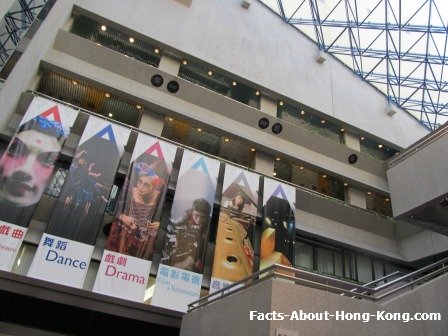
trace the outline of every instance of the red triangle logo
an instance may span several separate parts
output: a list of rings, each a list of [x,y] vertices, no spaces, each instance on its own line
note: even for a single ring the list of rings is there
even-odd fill
[[[156,153],[155,157],[156,156],[160,159],[165,160],[164,157],[161,147],[159,142],[157,142],[155,143],[145,151],[146,154],[150,155],[155,151]]]
[[[53,115],[54,121],[61,123],[61,120],[59,112],[57,105],[54,106],[39,115],[41,116],[48,119],[48,116]]]

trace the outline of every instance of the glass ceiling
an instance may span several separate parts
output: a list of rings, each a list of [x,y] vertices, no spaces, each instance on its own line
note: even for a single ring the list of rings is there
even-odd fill
[[[447,63],[448,13],[448,0],[442,0],[308,0],[258,0],[276,13],[287,23],[295,27],[315,41],[321,50],[332,54],[348,66],[359,76],[376,87],[386,95],[389,101],[412,114],[424,125],[432,130],[448,121],[448,69],[444,68]]]

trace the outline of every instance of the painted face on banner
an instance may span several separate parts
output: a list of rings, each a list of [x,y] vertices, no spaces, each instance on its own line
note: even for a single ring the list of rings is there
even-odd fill
[[[18,206],[26,206],[34,204],[38,202],[42,194],[48,180],[53,172],[54,164],[59,154],[61,147],[56,137],[33,130],[27,130],[15,135],[6,151],[0,161],[0,200],[5,201]]]

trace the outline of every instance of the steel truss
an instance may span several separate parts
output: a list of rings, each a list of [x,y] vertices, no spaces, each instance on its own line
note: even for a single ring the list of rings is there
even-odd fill
[[[411,2],[397,0],[258,0],[274,11],[287,23],[299,29],[316,42],[320,50],[333,54],[352,69],[355,74],[376,87],[387,96],[388,101],[413,115],[424,125],[433,130],[448,120],[448,74],[445,68],[447,61],[448,19],[448,4],[443,0],[415,0]]]

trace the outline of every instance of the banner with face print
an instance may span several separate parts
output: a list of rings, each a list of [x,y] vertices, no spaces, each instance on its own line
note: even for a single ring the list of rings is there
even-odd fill
[[[169,303],[165,298],[168,294],[165,280],[158,274],[151,304],[180,311],[186,311],[185,302],[189,300],[193,301],[192,297],[199,296],[200,286],[202,279],[202,273],[209,228],[210,219],[212,212],[220,163],[217,161],[189,151],[185,149],[183,157],[170,216],[170,221],[167,228],[167,235],[160,266],[167,265],[178,270],[183,270],[186,278],[195,279],[195,284],[199,283],[199,287],[195,287],[195,295],[190,295],[191,288],[182,292],[182,283],[174,272],[173,282],[179,282],[175,289],[169,293]]]
[[[41,197],[47,183],[53,172],[55,163],[65,140],[69,134],[71,128],[79,112],[71,108],[40,97],[35,97],[31,103],[21,121],[18,129],[0,160],[0,270],[10,270],[22,242],[36,206]]]
[[[67,240],[71,246],[78,247],[71,250],[72,254],[63,260],[78,260],[76,251],[81,251],[82,246],[91,246],[92,251],[107,202],[125,145],[130,134],[130,130],[95,117],[90,116],[76,152],[66,180],[47,229],[47,234],[58,240]],[[47,258],[47,254],[40,250],[48,247],[41,244],[38,249],[32,263],[28,276],[54,282],[59,279],[61,270],[59,263]],[[77,275],[71,276],[79,281],[84,280],[87,268],[71,268]],[[60,283],[76,287],[82,287],[82,283],[70,281]],[[90,258],[83,254],[83,259],[88,265]],[[45,269],[45,274],[38,270]]]
[[[216,241],[210,292],[218,290],[229,284],[252,274],[254,253],[253,246],[253,237],[256,219],[258,199],[259,175],[257,175],[233,166],[226,165],[223,187],[221,206]]]
[[[143,301],[156,239],[159,228],[161,215],[167,187],[176,153],[177,147],[155,138],[139,133],[136,143],[125,183],[119,201],[115,218],[110,231],[107,244],[93,290],[100,293],[120,297],[126,295],[127,300]]]
[[[268,178],[264,178],[264,190],[263,197],[264,213],[261,243],[261,251],[260,256],[261,258],[260,269],[265,268],[275,263],[291,267],[294,255],[294,248],[295,218],[294,214],[295,208],[295,199],[296,191],[294,187],[282,183]]]

